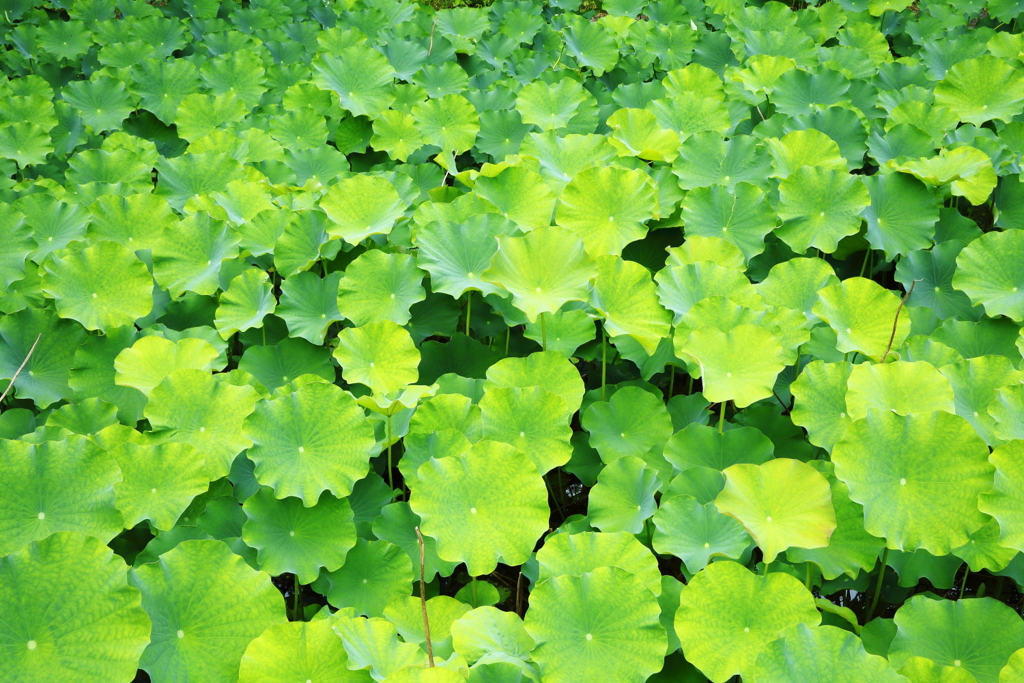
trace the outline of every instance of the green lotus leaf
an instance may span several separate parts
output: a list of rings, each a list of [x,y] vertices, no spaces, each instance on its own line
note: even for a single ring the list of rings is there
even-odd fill
[[[312,272],[300,272],[286,278],[281,285],[281,297],[275,313],[286,322],[290,336],[303,338],[313,344],[321,345],[331,324],[343,319],[337,307],[338,284],[344,273],[339,272],[330,273],[322,279]]]
[[[369,143],[374,149],[384,151],[395,160],[406,161],[408,157],[422,147],[423,139],[416,125],[416,121],[410,114],[391,110],[386,110],[373,121],[373,135]]]
[[[347,667],[353,671],[366,670],[375,681],[382,681],[393,672],[398,671],[407,666],[422,666],[426,664],[427,658],[426,653],[416,644],[400,641],[395,626],[383,618],[341,617],[332,617],[334,630],[348,655]]]
[[[846,171],[848,162],[840,155],[839,146],[827,135],[815,129],[793,131],[780,138],[768,138],[765,142],[773,160],[774,177],[788,178],[805,166],[817,167],[825,170]]]
[[[871,197],[871,204],[864,212],[867,228],[866,237],[872,248],[884,251],[887,259],[893,259],[896,254],[907,254],[914,250],[929,247],[935,234],[934,226],[939,216],[938,208],[931,193],[924,184],[904,174],[894,173],[863,178]]]
[[[978,505],[980,510],[996,519],[999,524],[999,543],[1003,546],[1020,550],[1024,543],[1024,535],[1019,532],[1016,522],[1024,512],[1024,499],[1021,495],[1019,484],[1024,478],[1024,469],[1021,458],[1024,453],[1024,441],[1015,440],[1004,444],[992,451],[989,460],[996,468],[994,484],[991,491],[980,493]]]
[[[952,666],[945,666],[925,657],[912,656],[899,668],[899,674],[914,683],[977,683],[977,679],[965,669]]]
[[[170,530],[195,497],[208,490],[210,479],[203,454],[188,444],[171,442],[143,444],[125,442],[107,450],[120,468],[123,479],[114,485],[117,508],[124,517],[124,527],[131,528],[147,518],[157,530]]]
[[[689,424],[670,438],[664,449],[665,458],[677,468],[684,471],[696,467],[704,467],[716,470],[723,470],[735,464],[746,463],[758,465],[769,461],[773,456],[774,447],[771,441],[754,427],[740,427],[722,432],[703,424]]]
[[[333,354],[341,366],[346,381],[364,384],[377,393],[386,394],[400,390],[417,380],[420,354],[408,332],[391,321],[385,320],[342,330],[338,336],[338,345]]]
[[[769,272],[767,277],[755,286],[756,290],[769,305],[801,311],[810,322],[819,322],[818,318],[813,314],[812,309],[817,300],[817,292],[828,286],[839,283],[832,266],[822,259],[814,258],[793,258],[773,266]]]
[[[583,169],[568,183],[559,197],[555,219],[557,224],[574,232],[582,239],[588,253],[595,257],[609,254],[619,256],[626,245],[644,237],[647,231],[644,222],[659,214],[658,198],[648,177],[640,171],[611,166]]]
[[[414,665],[395,671],[385,679],[383,683],[461,683],[466,680],[463,676],[450,669],[438,667],[424,667],[420,665]]]
[[[600,454],[606,464],[625,456],[631,456],[641,459],[653,448],[664,445],[672,434],[672,420],[660,397],[655,396],[639,387],[624,387],[615,392],[607,402],[594,402],[584,411],[581,424],[590,433],[589,442]]]
[[[153,307],[153,280],[143,263],[128,249],[114,242],[100,241],[79,251],[60,256],[55,253],[45,262],[42,275],[42,290],[55,300],[55,307],[59,316],[76,320],[89,330],[104,330],[131,324],[150,313]]]
[[[215,326],[222,338],[226,340],[237,332],[260,327],[266,315],[273,313],[276,307],[276,301],[266,272],[258,269],[249,269],[231,280],[229,287],[221,296],[215,319]]]
[[[277,497],[296,496],[311,508],[326,490],[339,499],[350,495],[355,483],[367,474],[370,459],[376,452],[372,428],[352,396],[335,385],[324,383],[305,384],[289,395],[258,403],[253,413],[246,418],[242,432],[252,444],[247,456],[256,464],[255,475],[259,483],[273,488]]]
[[[735,245],[742,251],[745,258],[749,259],[764,251],[764,237],[775,228],[776,220],[774,212],[764,199],[764,193],[756,186],[746,182],[738,182],[730,186],[719,185],[697,188],[687,193],[682,203],[682,217],[686,227],[687,236],[719,237]]]
[[[72,398],[72,391],[69,385],[69,369],[73,366],[76,350],[85,338],[86,332],[79,324],[60,318],[50,309],[26,308],[16,313],[0,317],[0,380],[12,380],[19,367],[24,363],[23,371],[17,377],[12,395],[34,401],[42,409],[59,400]],[[36,351],[29,354],[34,345]]]
[[[139,667],[148,673],[154,683],[189,680],[195,677],[212,680],[236,680],[240,661],[250,642],[271,626],[285,622],[284,601],[267,574],[253,570],[223,542],[212,540],[187,540],[160,556],[157,561],[134,568],[129,572],[129,583],[142,591],[142,605],[154,623],[150,643],[143,652]]]
[[[756,93],[770,95],[774,91],[777,80],[786,73],[796,67],[796,62],[789,57],[759,54],[749,58],[744,69],[737,68],[733,71],[726,73],[729,79],[743,84],[745,90]]]
[[[521,88],[516,98],[515,109],[521,114],[523,123],[536,125],[541,131],[564,129],[587,101],[589,94],[580,83],[570,78],[563,78],[553,85],[540,80],[529,82]]]
[[[174,342],[156,335],[141,336],[129,347],[118,353],[113,362],[115,370],[114,380],[116,384],[137,389],[147,396],[172,372],[181,369],[211,370],[216,363],[219,355],[214,347],[202,339],[188,338]]]
[[[583,398],[585,388],[583,382],[574,366],[558,353],[552,351],[532,353],[524,358],[505,358],[490,366],[487,370],[483,388],[485,393],[496,387],[513,387],[526,388],[540,386],[560,396],[566,404],[566,418],[570,417],[579,407]]]
[[[852,421],[866,417],[869,409],[890,411],[898,415],[920,414],[935,411],[955,412],[953,391],[948,380],[931,364],[923,361],[912,362],[897,361],[887,364],[862,363],[853,366],[849,377],[846,398],[847,414]]]
[[[584,310],[574,309],[545,315],[543,325],[538,322],[527,323],[524,333],[525,337],[539,344],[547,343],[548,351],[559,353],[567,358],[572,358],[580,347],[596,337],[596,327],[594,321]]]
[[[126,197],[105,194],[89,206],[90,220],[88,228],[88,236],[95,240],[104,240],[116,242],[130,249],[150,249],[155,247],[164,231],[177,224],[177,220],[166,200],[151,194],[137,194]]]
[[[657,507],[654,497],[660,483],[655,470],[647,469],[643,460],[628,455],[615,460],[600,472],[597,483],[589,494],[588,515],[591,525],[605,532],[623,531],[636,534],[643,530],[645,520],[655,513]]]
[[[904,683],[905,679],[894,671],[883,657],[867,653],[859,639],[852,633],[833,626],[822,626],[812,629],[801,623],[785,631],[783,637],[766,645],[757,659],[752,678],[755,683],[795,683],[801,681],[818,681],[822,683],[840,683],[846,681],[860,681],[866,683]]]
[[[965,561],[971,571],[984,571],[999,572],[1006,568],[1018,553],[1015,549],[1008,548],[1003,545],[1000,538],[1000,527],[996,519],[988,519],[982,528],[972,534],[967,544],[958,548],[954,548],[951,553]],[[979,509],[981,507],[979,498]]]
[[[572,231],[556,226],[535,229],[523,237],[497,236],[498,250],[491,260],[490,267],[480,276],[484,280],[499,285],[511,293],[516,307],[522,311],[531,323],[544,313],[556,313],[567,301],[587,301],[589,297],[589,283],[597,274],[596,262],[584,251],[584,244]]]
[[[330,572],[337,570],[344,564],[346,555],[356,545],[356,534],[351,507],[345,498],[338,499],[329,494],[322,495],[313,507],[305,507],[300,499],[289,497],[278,500],[273,489],[262,486],[259,491],[244,502],[243,509],[247,518],[242,530],[242,540],[258,551],[258,560],[261,570],[275,576],[288,572],[296,575],[301,584],[310,584],[317,578],[321,567]]]
[[[662,593],[661,576],[655,556],[631,534],[624,532],[601,533],[588,531],[579,533],[560,533],[548,537],[536,557],[539,567],[538,585],[553,577],[568,575],[579,577],[603,567],[616,567],[637,576],[656,597]]]
[[[409,421],[409,435],[420,433],[430,435],[450,429],[462,434],[467,439],[474,442],[481,440],[483,430],[483,425],[479,406],[473,403],[473,398],[459,394],[440,394],[423,401]],[[524,364],[528,367],[533,364],[526,362],[514,363],[510,358],[500,370],[519,370]],[[508,379],[515,373],[508,373],[504,379]],[[549,364],[537,363],[541,368]],[[519,368],[509,366],[519,365]],[[568,389],[563,384],[562,389]]]
[[[837,479],[829,478],[831,497],[836,519],[836,526],[826,547],[812,549],[793,547],[786,550],[786,557],[791,563],[811,562],[817,565],[825,579],[831,581],[845,574],[855,580],[860,571],[870,571],[877,563],[878,557],[885,546],[885,541],[866,532],[864,528],[864,515],[862,506],[850,500],[848,487]]]
[[[989,406],[987,412],[994,421],[994,435],[997,439],[1007,441],[1015,439],[1024,438],[1024,422],[1021,418],[1024,413],[1024,386],[1016,384],[1010,386],[1002,387],[996,390],[996,396]]]
[[[510,220],[524,232],[550,225],[556,202],[556,195],[540,174],[521,166],[509,166],[493,176],[479,175],[474,186],[474,193],[493,204],[498,210],[501,216]],[[502,231],[502,234],[511,234],[511,231]]]
[[[143,609],[138,591],[128,585],[125,565],[101,540],[83,534],[62,532],[50,535],[0,560],[0,600],[5,616],[0,635],[0,671],[5,681],[15,683],[56,680],[72,683],[85,683],[98,680],[127,683],[135,677],[139,658],[149,641],[150,621]]]
[[[390,107],[395,98],[394,80],[395,70],[381,53],[366,45],[352,45],[333,54],[321,53],[312,62],[313,84],[322,89],[336,92],[342,107],[356,116],[365,116],[374,120]]]
[[[700,91],[656,100],[649,103],[646,108],[652,111],[662,127],[675,131],[684,142],[691,136],[706,132],[714,132],[721,138],[732,126],[728,108],[719,97],[706,97]]]
[[[1009,122],[1024,110],[1024,78],[1011,66],[997,57],[986,55],[962,61],[952,66],[935,88],[935,104],[949,108],[963,121],[979,126],[990,120]]]
[[[674,313],[674,324],[679,324],[688,311],[697,303],[709,297],[722,296],[737,304],[756,310],[762,310],[765,304],[750,282],[740,270],[720,265],[709,260],[703,260],[692,264],[668,265],[655,275],[658,296],[663,306]]]
[[[648,161],[663,161],[671,163],[677,157],[680,144],[679,136],[673,131],[662,128],[653,113],[644,109],[633,109],[628,108],[618,110],[608,118],[607,124],[613,131],[608,140],[622,156],[635,156]]]
[[[910,362],[925,361],[941,371],[948,365],[954,365],[964,360],[958,352],[946,345],[923,335],[914,335],[909,337],[899,351],[901,357]],[[956,388],[954,388],[954,396],[956,393]]]
[[[250,346],[242,355],[237,368],[251,374],[265,387],[273,393],[287,386],[301,376],[321,378],[329,383],[335,380],[335,368],[331,361],[328,349],[314,345],[302,339],[288,338],[273,345],[261,346]]]
[[[25,218],[21,213],[10,208],[6,208],[0,212],[0,227],[5,235],[5,240],[0,246],[0,283],[5,289],[12,283],[22,280],[25,275],[25,264],[27,255],[33,251],[34,243],[32,237],[33,229],[26,223]]]
[[[436,99],[429,99],[412,107],[411,114],[416,122],[425,143],[439,147],[443,150],[457,154],[468,150],[473,147],[480,128],[479,117],[473,105],[461,94],[449,94]]]
[[[173,371],[150,393],[150,399],[145,409],[145,415],[154,428],[174,429],[176,440],[188,442],[205,456],[210,480],[226,476],[236,455],[253,443],[243,435],[243,422],[254,409],[260,397],[252,386],[238,386],[231,383],[226,375],[214,376],[201,370],[187,368]]]
[[[232,92],[220,95],[195,93],[187,95],[181,99],[174,116],[177,131],[181,137],[192,143],[219,128],[226,128],[241,121],[249,114],[250,108]]]
[[[1012,655],[1004,668],[1000,671],[998,683],[1017,683],[1024,679],[1024,651],[1019,650]]]
[[[908,291],[914,281],[918,282],[907,303],[911,306],[926,306],[933,309],[940,318],[978,319],[983,311],[979,308],[973,308],[969,296],[953,288],[952,280],[956,270],[956,259],[967,244],[959,240],[950,240],[936,244],[931,250],[918,250],[912,251],[899,261],[895,277]]]
[[[203,63],[200,69],[201,78],[213,94],[219,95],[230,92],[241,99],[250,107],[257,105],[267,89],[264,83],[265,71],[260,57],[252,50],[232,50]]]
[[[31,444],[21,441],[0,440],[2,476],[0,494],[0,554],[9,554],[56,532],[71,531],[86,533],[107,542],[123,529],[122,514],[115,508],[114,485],[122,479],[117,463],[102,449],[83,436],[71,435],[63,439]]]
[[[389,321],[402,325],[408,323],[411,317],[409,309],[414,304],[426,298],[426,293],[421,284],[424,274],[417,266],[413,256],[406,254],[389,254],[379,250],[372,250],[363,253],[349,265],[339,285],[337,303],[340,314],[358,326]]]
[[[771,164],[771,158],[758,148],[758,139],[752,136],[737,135],[725,141],[718,132],[711,131],[693,134],[680,146],[680,155],[673,165],[673,172],[679,179],[680,187],[684,190],[721,185],[731,188],[740,182],[763,184]]]
[[[784,367],[782,346],[773,334],[764,328],[750,324],[740,324],[727,333],[712,327],[702,327],[693,331],[678,350],[695,357],[700,365],[704,385],[702,392],[707,400],[715,403],[731,400],[741,409],[758,400],[771,396],[776,378]]]
[[[34,123],[26,122],[20,122],[0,128],[0,157],[15,160],[20,166],[25,166],[44,163],[48,154],[54,151],[54,146],[50,136],[44,129]]]
[[[788,71],[775,85],[776,91],[772,100],[780,112],[793,116],[801,115],[808,111],[820,110],[841,101],[850,87],[850,83],[841,73],[828,69],[822,69],[818,74],[798,69]]]
[[[526,632],[522,619],[515,613],[504,612],[488,605],[469,610],[451,625],[452,642],[455,651],[464,657],[471,664],[482,662],[519,660],[524,663],[528,660],[535,645],[533,638]]]
[[[734,519],[719,512],[713,502],[704,503],[689,495],[675,495],[669,498],[666,493],[652,520],[655,528],[652,540],[653,547],[658,553],[674,555],[682,560],[689,572],[695,574],[706,566],[716,557],[740,559],[751,545],[751,538],[741,524]]]
[[[967,669],[980,683],[996,683],[1001,670],[1014,652],[1024,646],[1024,623],[1013,609],[990,598],[959,601],[934,601],[925,596],[913,596],[896,613],[895,620],[897,631],[888,655],[893,666],[899,669],[911,656],[923,656],[945,666]]]
[[[836,332],[838,339],[836,347],[842,353],[858,352],[876,360],[881,360],[892,341],[892,349],[900,347],[909,334],[911,324],[908,316],[899,316],[897,322],[897,312],[900,308],[900,299],[892,292],[866,278],[854,277],[837,284],[826,287],[819,291],[819,300],[812,308],[813,313],[825,321]],[[897,330],[893,336],[894,321]]]
[[[979,205],[985,202],[997,184],[997,177],[989,156],[977,148],[964,146],[951,150],[941,150],[938,156],[905,161],[901,163],[891,161],[886,164],[895,170],[910,174],[927,184],[934,186],[950,185],[953,196],[963,196],[974,205]]]
[[[801,624],[817,627],[821,618],[811,595],[795,577],[782,573],[771,573],[765,576],[757,576],[742,565],[730,561],[712,562],[692,579],[681,593],[680,606],[675,616],[675,628],[688,660],[715,683],[723,683],[736,673],[746,678],[752,675],[758,656],[768,643],[777,639],[787,628]]]
[[[135,424],[141,419],[144,406],[147,399],[143,393],[134,388],[115,385],[116,374],[114,363],[117,355],[124,349],[129,347],[138,338],[134,326],[126,326],[109,331],[103,336],[87,337],[85,342],[75,353],[73,366],[69,374],[68,383],[76,398],[84,402],[93,397],[116,406],[117,418],[127,424]]]
[[[857,233],[862,223],[861,213],[872,203],[868,191],[858,176],[850,175],[846,170],[807,166],[798,169],[783,180],[779,187],[780,199],[777,211],[784,224],[775,233],[796,252],[802,253],[813,247],[828,253],[834,252],[843,238]]]
[[[66,86],[62,93],[65,100],[77,110],[85,124],[92,127],[96,133],[111,131],[120,128],[123,120],[132,112],[133,107],[123,82],[108,76],[95,75],[92,79],[85,81],[73,81]]]
[[[23,214],[26,222],[32,229],[32,236],[37,246],[36,251],[28,253],[27,258],[37,264],[42,264],[46,256],[57,250],[67,248],[71,242],[84,239],[86,235],[87,213],[82,206],[64,203],[48,193],[36,193],[18,199],[11,208]]]
[[[472,608],[468,605],[452,597],[440,595],[427,599],[425,605],[430,628],[430,636],[434,657],[447,659],[453,655],[451,626]],[[424,624],[423,605],[419,596],[408,596],[392,601],[385,609],[385,617],[395,625],[403,639],[406,643],[426,644]]]
[[[984,524],[986,518],[978,509],[978,495],[989,490],[993,481],[993,467],[988,461],[988,448],[964,418],[943,411],[905,416],[870,409],[866,418],[852,422],[831,453],[837,477],[849,487],[850,498],[864,506],[865,528],[872,535],[884,537],[889,548],[907,551],[923,548],[936,555],[947,555],[952,548],[966,544],[970,536]]]
[[[366,671],[350,671],[346,666],[348,657],[342,641],[334,631],[330,619],[320,619],[309,623],[295,622],[274,625],[250,642],[242,656],[237,683],[273,683],[310,680],[326,683],[368,683],[373,680]]]
[[[397,502],[384,505],[380,510],[380,515],[373,521],[372,530],[376,537],[402,547],[416,567],[419,563],[419,553],[418,538],[414,529],[422,524],[419,516],[413,513],[407,502]],[[450,576],[459,565],[455,562],[448,562],[438,557],[436,550],[436,540],[430,537],[424,537],[424,574],[426,582],[433,581],[436,575]],[[405,439],[406,450],[402,459],[403,464],[409,456],[409,437]],[[404,480],[407,486],[415,486],[415,479],[407,477]],[[467,440],[466,450],[470,445]]]
[[[956,260],[957,267],[952,280],[953,287],[966,293],[975,306],[982,305],[989,316],[1005,315],[1016,321],[1024,321],[1024,291],[1019,291],[1024,285],[1024,269],[1021,265],[1020,254],[1024,253],[1024,234],[1014,230],[987,233],[968,244],[960,253]]]
[[[511,446],[483,440],[461,456],[430,460],[418,469],[418,482],[411,488],[410,507],[422,520],[422,533],[437,540],[437,556],[452,562],[465,562],[470,576],[479,576],[492,572],[499,561],[515,566],[526,561],[536,542],[547,529],[549,514],[546,487],[529,458]]]
[[[794,424],[806,428],[810,442],[829,451],[842,436],[852,420],[848,414],[846,399],[849,379],[853,366],[848,363],[825,363],[821,361],[814,361],[805,367],[798,378],[791,385],[791,391],[795,399],[791,415]]]
[[[317,148],[321,148],[326,145],[329,133],[323,116],[313,109],[302,109],[297,111],[288,111],[284,115],[275,117],[271,120],[270,135],[284,147],[293,150],[301,150]]]
[[[765,562],[772,563],[778,554],[789,547],[822,548],[829,544],[829,539],[836,527],[836,518],[831,499],[831,491],[827,480],[809,465],[789,458],[772,459],[762,465],[744,464],[732,465],[723,471],[726,481],[724,489],[714,501],[719,511],[734,518],[742,524],[762,550]]]
[[[954,392],[955,412],[970,422],[979,435],[991,446],[999,445],[1000,440],[996,435],[998,425],[994,417],[987,412],[997,396],[997,390],[1018,384],[1023,377],[1007,357],[986,355],[956,362],[941,367],[940,371],[949,382]]]
[[[319,206],[332,221],[327,227],[328,234],[339,237],[354,246],[370,235],[390,233],[397,219],[403,216],[406,206],[395,187],[383,177],[359,174],[345,178],[330,187],[320,200]]]
[[[445,293],[459,299],[465,292],[474,290],[489,294],[499,294],[502,290],[497,286],[480,278],[489,265],[498,248],[497,236],[514,234],[514,226],[510,221],[502,219],[493,214],[480,214],[463,221],[434,221],[425,226],[416,236],[415,241],[418,248],[417,265],[430,274],[432,291]],[[482,176],[477,183],[477,189],[481,186]]]
[[[326,574],[331,586],[327,594],[328,602],[339,608],[352,607],[357,614],[369,616],[383,615],[385,607],[394,600],[410,594],[413,580],[413,563],[403,550],[385,541],[370,541],[360,538],[349,552],[342,568]]]
[[[175,225],[174,230],[165,230],[153,249],[154,278],[159,286],[168,291],[172,297],[177,297],[187,291],[203,295],[214,295],[220,287],[219,276],[223,263],[238,256],[239,234],[221,221],[212,220],[207,213],[201,212],[187,217]]]
[[[556,683],[609,678],[616,681],[641,683],[662,667],[667,641],[666,633],[659,620],[660,608],[656,599],[638,577],[616,567],[600,567],[580,576],[556,576],[535,587],[530,595],[530,607],[525,616],[525,629],[537,643],[531,655],[539,666],[542,679]]]

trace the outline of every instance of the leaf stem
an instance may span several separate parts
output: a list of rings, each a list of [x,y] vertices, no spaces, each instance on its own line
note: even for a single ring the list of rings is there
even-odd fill
[[[302,617],[301,592],[301,587],[297,574],[293,574],[294,581],[293,586],[293,621],[305,621]]]
[[[3,401],[14,386],[17,379],[33,354],[41,338],[41,332],[35,340],[29,350],[21,364],[17,369],[7,387],[0,396],[0,405]]]
[[[601,324],[602,346],[601,386],[601,400],[606,401],[606,388],[607,366],[607,337],[603,323]]]
[[[727,401],[722,401],[720,404],[720,412],[718,426],[718,431],[720,434],[724,433],[724,428],[725,410]]]
[[[467,291],[467,305],[466,309],[465,330],[465,335],[470,337],[470,325],[472,306],[472,298],[473,290],[471,289]]]
[[[421,532],[418,525],[415,528],[419,552],[420,564],[420,597],[422,614],[428,655],[429,667],[435,667],[433,655],[432,645],[425,593],[425,543]]]
[[[674,393],[675,367],[675,365],[670,365],[670,376],[668,397],[669,401],[671,399]]]
[[[473,606],[474,608],[479,607],[478,596],[478,590],[477,585],[478,581],[476,577],[472,577],[471,580],[472,590]]]
[[[391,415],[389,412],[386,416],[386,431],[387,453],[388,480],[389,486],[392,490],[392,496],[393,494],[393,477],[391,433]]]
[[[547,341],[546,322],[546,315],[543,311],[539,315],[541,324],[542,338],[542,350],[547,352],[547,346],[546,339]]]
[[[876,582],[875,588],[867,615],[866,622],[869,622],[873,616],[879,600],[888,558],[889,549],[886,547],[883,552],[881,559],[881,564],[878,578]]]
[[[899,317],[902,309],[912,293],[916,284],[919,280],[913,280],[909,289],[901,300],[894,317],[894,321],[889,341],[885,353],[882,357],[881,362],[884,363],[888,354],[891,349],[897,329]]]

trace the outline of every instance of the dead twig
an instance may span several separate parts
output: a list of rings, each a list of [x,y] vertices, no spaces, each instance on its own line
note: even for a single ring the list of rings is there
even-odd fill
[[[34,352],[41,338],[41,332],[35,340],[21,364],[17,369],[12,378],[8,386],[0,396],[0,405],[3,401],[14,386],[17,379],[24,368],[27,364]]]
[[[423,536],[418,526],[415,529],[419,549],[420,563],[420,591],[421,605],[427,648],[429,667],[435,666],[432,648],[432,644],[426,603],[425,588],[425,545]]]

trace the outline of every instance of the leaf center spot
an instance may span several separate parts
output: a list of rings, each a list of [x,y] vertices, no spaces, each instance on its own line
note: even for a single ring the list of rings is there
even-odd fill
[[[37,642],[34,640],[29,640],[27,644],[27,648],[30,650],[34,650],[37,646]]]
[[[706,549],[710,548],[710,543],[706,542],[704,545],[705,550]]]
[[[900,481],[900,485],[902,486],[906,486],[907,482],[908,481],[904,478],[901,478]]]
[[[592,634],[588,633],[587,635],[586,633],[586,640],[591,641],[593,638]]]
[[[395,299],[396,297],[396,296],[393,292],[390,296],[391,299]]]
[[[749,627],[745,627],[744,629],[744,633],[748,633],[750,632],[750,628]]]
[[[46,515],[45,516],[45,512],[39,512],[37,516],[39,520],[44,520]]]
[[[183,631],[179,629],[177,632],[177,636],[179,639],[184,638],[184,634],[185,635]]]
[[[365,579],[363,579],[363,584],[368,584],[368,579],[363,578]]]
[[[477,514],[477,510],[475,507],[471,507],[470,511],[472,515],[473,514]]]
[[[304,447],[300,446],[298,449],[299,454],[304,453]]]
[[[766,519],[767,522],[772,522],[772,518],[771,516],[767,516]]]
[[[537,292],[535,293],[541,293],[542,289],[539,287],[537,287],[535,291]]]
[[[525,437],[525,433],[524,431],[520,431],[520,437]]]
[[[727,378],[731,378],[732,377],[732,373],[731,372],[727,372],[726,374]]]
[[[369,365],[372,369],[375,365],[374,362],[370,362]]]
[[[206,432],[205,431],[205,427],[200,427],[199,431],[202,433]]]
[[[151,488],[151,494],[155,494],[157,491],[157,489],[155,488]]]
[[[93,298],[97,298],[98,296],[98,294],[97,293],[93,293],[92,296]]]
[[[846,331],[847,334],[851,334],[852,332],[852,328],[847,328]]]
[[[295,535],[295,531],[293,530],[292,529],[289,533],[290,537],[294,537]]]
[[[961,660],[955,660],[954,662],[954,666],[959,667],[961,666]]]

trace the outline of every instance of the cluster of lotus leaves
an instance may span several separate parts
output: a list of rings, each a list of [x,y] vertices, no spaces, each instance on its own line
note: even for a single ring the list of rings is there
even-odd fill
[[[0,18],[0,383],[0,638],[0,679],[5,683],[129,683],[141,668],[153,683],[546,683],[741,680],[747,683],[1015,683],[1024,681],[1024,621],[1006,596],[1024,584],[1024,42],[1018,30],[1019,1],[838,0],[820,4],[710,0],[499,0],[485,7],[436,8],[397,0],[9,0]]]

